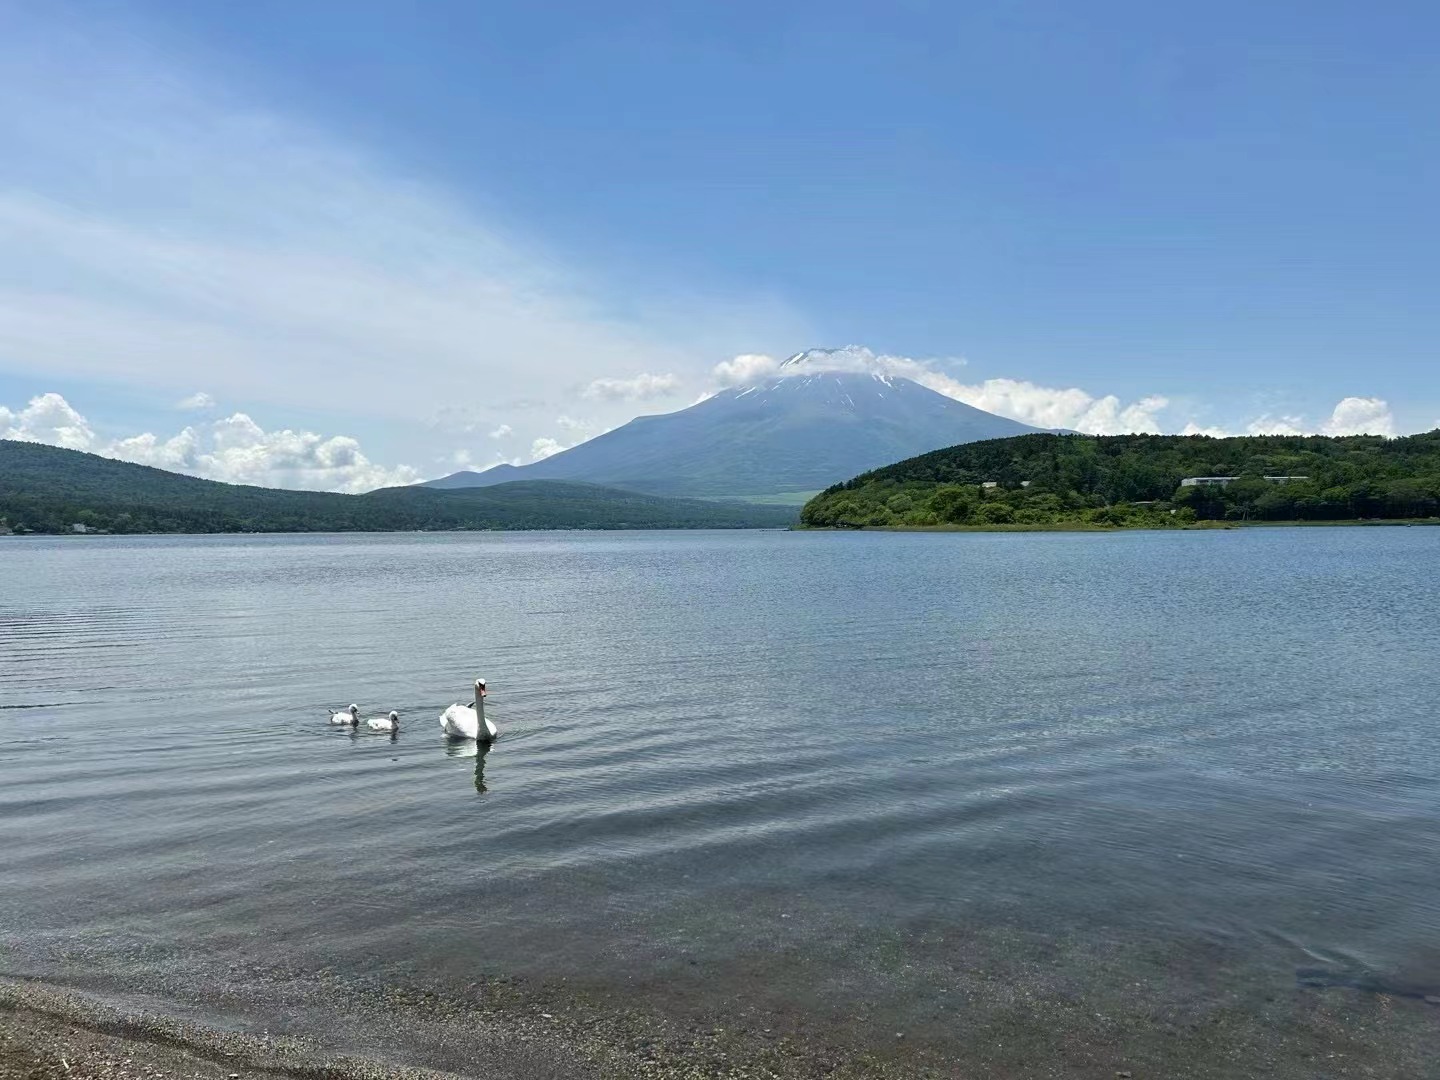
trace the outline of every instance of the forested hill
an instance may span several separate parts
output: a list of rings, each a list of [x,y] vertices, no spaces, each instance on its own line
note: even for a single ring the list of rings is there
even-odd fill
[[[1388,518],[1415,519],[1440,515],[1440,432],[1394,439],[1370,436],[1322,437],[1089,436],[1040,434],[972,443],[939,450],[866,473],[814,497],[802,510],[802,523],[817,527],[1068,524],[1157,526],[1228,520],[1311,521]],[[1182,486],[1184,478],[1236,477],[1229,483]]]
[[[522,481],[480,489],[444,492],[420,487],[394,488],[358,495],[282,490],[220,483],[45,445],[0,440],[0,522],[15,532],[69,533],[75,524],[117,533],[382,531],[426,529],[557,529],[786,527],[794,523],[794,508],[663,498],[585,484],[554,481]]]

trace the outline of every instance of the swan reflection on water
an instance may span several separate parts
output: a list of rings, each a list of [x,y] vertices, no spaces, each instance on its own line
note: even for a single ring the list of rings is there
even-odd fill
[[[491,748],[490,742],[476,742],[467,740],[462,742],[450,741],[445,746],[446,756],[454,758],[466,758],[471,757],[475,758],[474,785],[477,793],[485,794],[489,790],[484,781],[484,771],[485,759]]]

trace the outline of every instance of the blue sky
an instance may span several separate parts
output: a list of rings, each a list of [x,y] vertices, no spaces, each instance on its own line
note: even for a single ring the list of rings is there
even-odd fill
[[[1435,258],[1439,13],[1418,4],[628,4],[0,2],[0,411],[0,429],[230,479],[348,488],[544,454],[642,413],[681,408],[715,387],[798,349],[856,343],[851,361],[921,375],[937,389],[1022,419],[1098,430],[1424,430],[1440,425]]]

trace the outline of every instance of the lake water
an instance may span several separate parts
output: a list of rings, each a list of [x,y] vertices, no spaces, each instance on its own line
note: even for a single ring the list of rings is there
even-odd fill
[[[313,1023],[326,1012],[315,987],[422,985],[461,997],[486,977],[570,987],[671,1015],[730,1016],[859,1050],[902,1054],[1016,1075],[1113,1075],[1124,1061],[1174,1075],[1419,1076],[1439,1048],[1440,878],[1440,528],[1113,534],[660,533],[9,539],[0,542],[0,928],[4,973],[40,976],[240,1023]],[[435,717],[483,674],[502,737],[486,755],[443,741]],[[369,716],[400,710],[398,738],[331,729],[324,712],[354,702]],[[367,1050],[444,1067],[456,1064],[393,1033]]]

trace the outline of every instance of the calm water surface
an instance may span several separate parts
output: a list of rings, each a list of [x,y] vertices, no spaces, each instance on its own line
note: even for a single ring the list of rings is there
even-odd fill
[[[1433,1026],[1440,987],[1440,633],[1440,528],[1098,535],[548,534],[263,538],[81,538],[0,540],[0,937],[7,972],[142,979],[162,970],[177,989],[247,967],[322,966],[351,978],[419,978],[459,987],[482,974],[585,979],[686,1009],[745,999],[961,1044],[1051,1001],[1062,1028],[1072,1014],[1186,1018],[1231,1009],[1252,1045],[1308,1037],[1315,1007],[1364,1009],[1377,996]],[[483,674],[503,737],[485,756],[443,742],[435,716]],[[398,739],[328,728],[324,711],[354,702],[369,716],[401,711]]]

